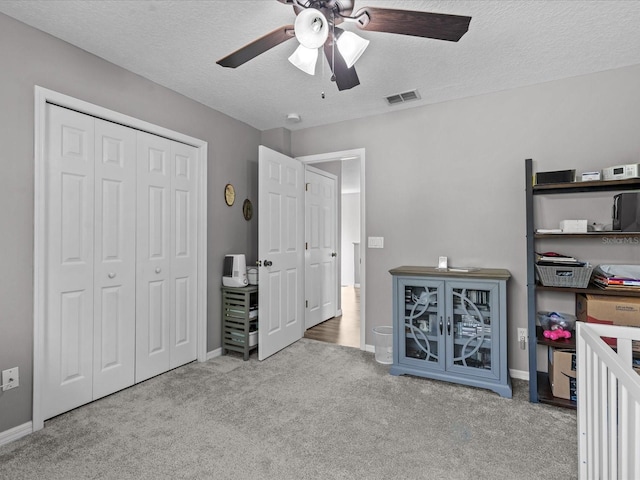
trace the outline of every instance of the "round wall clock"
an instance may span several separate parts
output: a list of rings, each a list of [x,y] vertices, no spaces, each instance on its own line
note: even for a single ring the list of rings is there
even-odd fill
[[[245,220],[249,221],[252,217],[253,211],[252,207],[252,203],[249,199],[245,199],[243,203],[243,215],[245,219]]]
[[[227,184],[225,187],[224,196],[225,194],[225,201],[228,206],[232,206],[234,204],[235,200],[235,190],[232,184]]]

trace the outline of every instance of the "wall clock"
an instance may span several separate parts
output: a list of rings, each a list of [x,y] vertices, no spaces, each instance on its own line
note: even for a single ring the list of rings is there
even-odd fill
[[[235,190],[232,184],[227,184],[225,187],[224,196],[225,194],[225,201],[228,206],[232,206],[234,204],[235,200]]]
[[[252,217],[253,211],[252,207],[252,203],[249,199],[245,199],[243,205],[243,215],[245,219],[245,220],[249,221]]]

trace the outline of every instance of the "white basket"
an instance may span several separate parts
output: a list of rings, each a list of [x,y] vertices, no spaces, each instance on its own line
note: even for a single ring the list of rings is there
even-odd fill
[[[382,326],[373,328],[375,344],[375,359],[378,363],[385,364],[393,364],[393,328],[390,326]]]

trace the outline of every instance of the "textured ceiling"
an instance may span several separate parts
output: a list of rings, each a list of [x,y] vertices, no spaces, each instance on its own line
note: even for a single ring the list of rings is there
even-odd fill
[[[640,63],[640,1],[517,0],[513,1],[355,0],[356,9],[366,6],[396,8],[472,16],[469,32],[457,43],[382,33],[355,31],[372,42],[356,65],[361,84],[353,89],[339,92],[329,79],[329,68],[324,61],[318,64],[316,76],[311,77],[292,66],[286,59],[298,45],[295,40],[285,42],[236,69],[221,68],[214,62],[249,42],[280,26],[294,23],[295,16],[292,8],[274,0],[182,0],[178,1],[138,0],[0,0],[0,11],[261,130],[282,127],[292,130],[486,93]],[[422,99],[389,108],[384,97],[418,88]],[[293,112],[302,116],[302,123],[289,124],[285,115]]]

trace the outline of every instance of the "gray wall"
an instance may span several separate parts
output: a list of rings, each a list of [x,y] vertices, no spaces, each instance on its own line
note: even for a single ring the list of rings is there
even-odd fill
[[[204,140],[208,142],[208,351],[220,348],[220,281],[223,255],[240,251],[257,252],[257,218],[247,223],[242,216],[242,200],[248,197],[257,202],[257,152],[261,134],[255,129],[61,41],[0,14],[0,143],[2,147],[0,185],[0,222],[2,229],[0,240],[0,270],[4,273],[0,278],[0,370],[17,366],[20,370],[20,387],[0,394],[0,432],[31,421],[33,336],[33,233],[34,163],[33,159],[34,125],[34,84]],[[231,208],[224,204],[223,187],[229,181],[236,187],[238,202]]]
[[[384,236],[384,249],[368,249],[366,253],[366,344],[373,344],[371,327],[391,323],[391,278],[387,270],[402,265],[435,265],[439,255],[448,256],[450,265],[507,268],[513,276],[508,286],[509,368],[527,371],[527,352],[517,349],[516,327],[526,327],[526,267],[524,175],[524,158],[533,158],[539,171],[574,168],[581,172],[623,163],[640,162],[640,65],[616,70],[521,88],[325,126],[291,132],[292,154],[298,156],[364,147],[366,151],[366,236]],[[618,247],[587,246],[562,244],[555,247],[577,252],[586,259],[599,263],[597,254],[607,258],[626,255],[628,263],[640,263],[637,246],[630,247],[621,255]],[[555,205],[546,209],[561,218],[583,218],[591,212],[584,198],[576,200],[580,208],[559,211]],[[609,215],[611,195],[599,209],[598,217]]]

